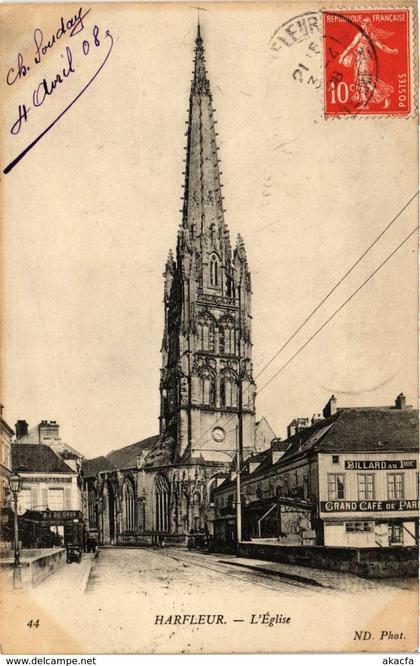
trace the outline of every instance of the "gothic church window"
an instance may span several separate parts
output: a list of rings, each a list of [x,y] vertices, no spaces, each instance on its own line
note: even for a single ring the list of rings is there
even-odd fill
[[[225,316],[221,319],[219,323],[219,353],[224,354],[235,354],[235,325],[234,320],[230,317]]]
[[[223,327],[220,327],[219,330],[219,352],[220,354],[224,354],[225,350],[225,332]]]
[[[218,287],[220,282],[220,272],[219,261],[216,255],[212,254],[210,258],[210,284],[214,287]]]
[[[224,407],[237,407],[238,402],[237,395],[237,387],[236,378],[234,374],[230,371],[225,371],[221,377],[220,390],[221,405]]]
[[[210,327],[208,333],[208,351],[214,351],[215,349],[215,341],[214,328],[212,327]]]
[[[204,368],[201,373],[200,380],[200,400],[202,404],[210,406],[214,406],[216,402],[216,382],[215,377],[211,370],[207,368]]]
[[[200,509],[201,499],[200,494],[198,491],[194,493],[192,500],[192,510],[193,526],[195,530],[199,530],[201,521],[200,518]]]
[[[215,351],[215,322],[213,318],[209,314],[201,315],[198,321],[197,330],[198,336],[199,348],[204,351]]]
[[[167,477],[163,474],[159,474],[155,480],[155,522],[157,531],[166,532],[169,530],[169,509],[170,487]]]
[[[123,531],[128,532],[135,531],[135,493],[133,484],[130,479],[125,479],[123,486]]]

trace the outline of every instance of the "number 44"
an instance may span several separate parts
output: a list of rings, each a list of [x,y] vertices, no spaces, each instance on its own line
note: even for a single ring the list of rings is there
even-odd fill
[[[38,628],[40,623],[40,620],[38,619],[34,620],[32,619],[27,622],[27,626],[30,628]]]

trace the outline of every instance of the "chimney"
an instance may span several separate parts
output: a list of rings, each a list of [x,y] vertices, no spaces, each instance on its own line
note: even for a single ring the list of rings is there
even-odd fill
[[[395,405],[396,409],[402,410],[405,409],[406,405],[406,396],[402,393],[400,393],[397,397],[395,401]]]
[[[39,443],[43,443],[48,442],[59,440],[59,429],[60,427],[55,420],[53,421],[42,420],[38,426]]]
[[[336,414],[337,410],[337,400],[336,398],[333,394],[330,399],[326,405],[323,410],[323,414],[324,418],[327,418]]]
[[[28,434],[28,423],[24,420],[18,420],[15,425],[16,439],[17,440],[21,439],[27,436]]]
[[[291,422],[287,428],[288,438],[292,437],[294,435],[298,432],[308,427],[309,427],[310,423],[309,418],[303,417],[298,417]]]

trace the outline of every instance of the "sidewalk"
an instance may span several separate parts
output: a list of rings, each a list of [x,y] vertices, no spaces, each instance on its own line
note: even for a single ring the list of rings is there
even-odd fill
[[[72,597],[76,595],[82,596],[85,592],[91,571],[94,565],[95,560],[99,553],[94,554],[90,553],[83,553],[81,564],[73,563],[69,564],[65,563],[32,591],[35,596],[38,594],[52,596],[56,594],[62,597],[68,595]]]
[[[278,576],[281,578],[293,580],[316,587],[349,592],[359,592],[363,590],[378,590],[378,587],[385,588],[398,588],[416,591],[417,580],[404,578],[398,579],[366,579],[351,574],[286,563],[281,563],[262,560],[225,555],[221,555],[218,559],[220,562],[261,573],[267,573]]]

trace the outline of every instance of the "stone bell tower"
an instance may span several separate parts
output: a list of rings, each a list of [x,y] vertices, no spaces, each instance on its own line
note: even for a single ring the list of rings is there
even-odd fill
[[[162,347],[160,434],[173,442],[173,462],[229,462],[234,455],[237,437],[245,453],[255,449],[255,386],[252,375],[251,312],[251,282],[244,242],[239,235],[232,252],[228,228],[225,223],[218,154],[212,98],[205,62],[203,42],[198,24],[195,46],[194,69],[189,101],[183,206],[175,257],[169,252],[164,275],[164,303],[165,317]]]

